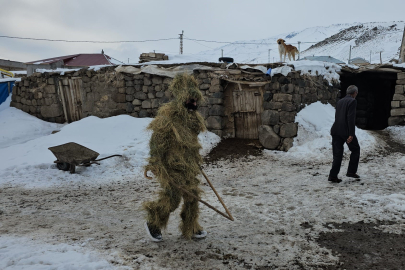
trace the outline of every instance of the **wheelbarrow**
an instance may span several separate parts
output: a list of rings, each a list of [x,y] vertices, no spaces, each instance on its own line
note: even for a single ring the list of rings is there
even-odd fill
[[[113,155],[100,159],[96,159],[100,154],[88,148],[73,142],[64,144],[48,148],[55,156],[58,159],[54,162],[59,170],[70,171],[70,173],[75,173],[75,166],[85,166],[87,167],[92,165],[90,164],[95,164],[100,165],[99,161],[107,159],[112,157],[119,156],[123,155]]]

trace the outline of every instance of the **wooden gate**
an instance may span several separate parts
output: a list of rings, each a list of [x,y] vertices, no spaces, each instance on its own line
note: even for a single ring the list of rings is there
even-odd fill
[[[261,124],[261,114],[263,111],[263,96],[261,87],[257,87],[249,85],[240,85],[239,83],[239,87],[233,90],[232,94],[233,102],[233,110],[235,129],[235,138],[254,139],[258,139],[258,128]]]
[[[82,80],[78,77],[79,78],[64,79],[59,81],[58,93],[61,100],[65,116],[65,120],[69,123],[80,120],[83,116],[82,107]]]

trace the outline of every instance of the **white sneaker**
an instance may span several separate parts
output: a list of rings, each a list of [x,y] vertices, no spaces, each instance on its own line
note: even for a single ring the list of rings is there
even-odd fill
[[[162,234],[161,235],[161,230],[158,228],[153,228],[149,227],[148,223],[146,222],[145,221],[144,225],[147,232],[151,240],[155,242],[159,242],[163,241]]]
[[[203,230],[201,230],[191,236],[194,238],[201,239],[206,237],[207,236],[207,232]]]

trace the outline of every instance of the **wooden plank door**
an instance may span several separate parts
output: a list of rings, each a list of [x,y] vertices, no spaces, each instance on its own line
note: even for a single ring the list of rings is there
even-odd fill
[[[68,80],[68,85],[63,85],[61,80],[59,83],[59,95],[61,99],[65,116],[65,120],[69,123],[80,120],[83,116],[82,107],[82,82],[81,78],[70,78],[72,79],[65,79]]]
[[[258,128],[261,124],[261,113],[263,110],[263,98],[261,93],[261,89],[258,88],[254,89],[248,89],[240,91],[233,91],[233,109],[235,128],[235,138],[254,139],[258,139]]]

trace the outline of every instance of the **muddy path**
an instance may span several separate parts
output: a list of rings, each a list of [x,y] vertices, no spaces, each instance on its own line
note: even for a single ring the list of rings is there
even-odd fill
[[[405,217],[401,211],[389,208],[391,202],[385,197],[405,189],[405,181],[401,178],[404,172],[396,163],[398,153],[383,155],[379,152],[363,157],[359,173],[368,177],[360,182],[345,178],[339,186],[326,181],[330,166],[330,161],[320,162],[305,160],[285,160],[273,155],[264,155],[254,145],[246,145],[245,149],[256,151],[256,155],[241,151],[238,158],[228,159],[217,156],[216,162],[207,164],[204,169],[236,219],[233,223],[205,207],[201,207],[200,222],[209,233],[206,239],[189,241],[181,238],[178,227],[180,221],[178,209],[172,215],[167,229],[163,231],[164,243],[153,243],[146,237],[143,225],[145,216],[141,209],[142,203],[155,197],[158,186],[155,182],[142,178],[123,178],[113,184],[98,186],[68,186],[43,189],[27,189],[19,187],[0,188],[0,235],[23,236],[41,240],[48,243],[66,243],[83,246],[105,254],[115,254],[112,264],[129,266],[134,269],[332,269],[356,269],[357,261],[362,269],[374,269],[366,257],[374,255],[373,250],[380,242],[379,261],[391,260],[393,269],[401,269],[404,262],[401,241],[393,241],[396,235],[404,236],[405,228]],[[204,199],[220,209],[220,205],[207,185],[203,183]],[[231,146],[240,150],[240,142],[234,141]],[[367,199],[370,192],[374,192],[372,201]],[[358,230],[358,225],[363,223],[363,229]],[[347,167],[347,158],[342,165]],[[356,245],[364,248],[355,250]],[[360,264],[359,256],[363,256]]]

